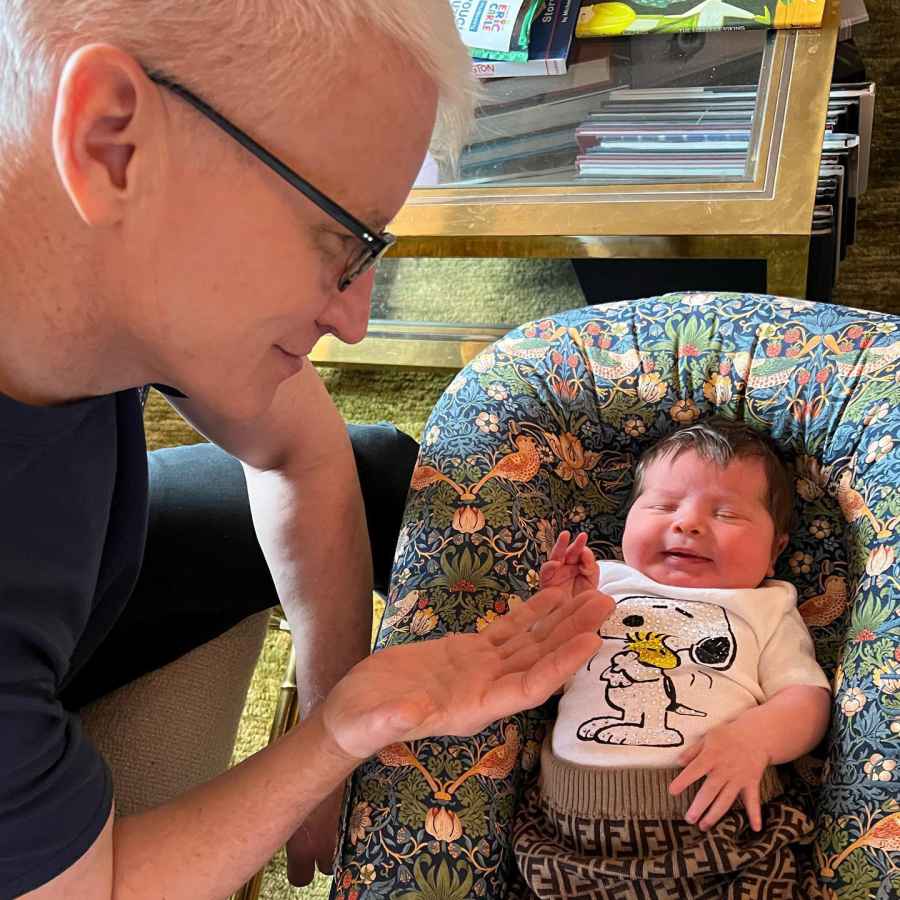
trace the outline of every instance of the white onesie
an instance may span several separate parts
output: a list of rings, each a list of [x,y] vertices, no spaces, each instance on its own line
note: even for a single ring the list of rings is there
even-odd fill
[[[699,589],[660,585],[620,562],[600,562],[599,589],[614,597],[616,609],[599,630],[605,641],[597,655],[571,678],[562,697],[552,736],[552,751],[559,759],[584,766],[657,768],[674,767],[683,748],[714,727],[767,700],[790,684],[829,687],[829,681],[816,661],[812,639],[796,607],[796,589],[785,581],[769,580],[757,589]]]

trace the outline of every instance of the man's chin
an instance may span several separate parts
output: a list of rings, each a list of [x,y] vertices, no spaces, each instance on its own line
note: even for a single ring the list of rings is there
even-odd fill
[[[275,350],[281,368],[285,373],[282,380],[291,377],[301,371],[307,361],[307,357],[303,355],[294,354],[287,351],[278,345],[274,345],[273,349]]]

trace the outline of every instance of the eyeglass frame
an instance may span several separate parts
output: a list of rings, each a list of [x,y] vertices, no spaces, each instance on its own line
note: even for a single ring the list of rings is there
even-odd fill
[[[344,292],[356,278],[370,270],[396,241],[396,236],[385,230],[380,232],[370,228],[302,177],[241,129],[192,92],[170,77],[155,71],[147,71],[151,81],[167,89],[186,102],[211,121],[329,216],[340,224],[363,243],[359,252],[348,261],[338,281],[338,292]]]

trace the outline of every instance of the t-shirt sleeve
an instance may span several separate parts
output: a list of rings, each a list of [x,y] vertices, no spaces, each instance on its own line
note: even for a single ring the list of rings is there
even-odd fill
[[[98,587],[112,570],[102,566],[117,462],[116,397],[54,407],[27,408],[0,397],[0,898],[16,897],[45,884],[73,865],[98,838],[112,808],[112,778],[101,757],[82,731],[80,719],[59,702],[60,691],[93,614]],[[137,393],[130,399],[137,414]]]
[[[30,666],[20,653],[5,653],[0,661],[0,844],[0,897],[17,896],[39,887],[69,868],[95,842],[110,814],[112,803],[112,781],[105,763],[85,737],[78,717],[66,711],[54,697],[50,667],[42,664],[41,657],[31,654]],[[13,629],[6,626],[3,641],[8,651]]]
[[[759,663],[759,683],[768,700],[785,687],[797,685],[819,686],[830,689],[829,680],[816,660],[814,646],[809,630],[795,607],[786,612],[761,652]]]

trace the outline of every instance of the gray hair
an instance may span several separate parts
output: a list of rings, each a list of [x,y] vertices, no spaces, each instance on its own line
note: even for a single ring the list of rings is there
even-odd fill
[[[469,56],[458,36],[448,0],[330,0],[326,4],[299,0],[138,0],[0,0],[0,141],[24,142],[32,131],[35,113],[41,100],[47,98],[67,56],[81,45],[98,42],[112,44],[133,55],[142,65],[164,73],[203,93],[203,78],[211,73],[237,97],[272,98],[273,106],[289,84],[300,84],[316,69],[335,72],[340,49],[349,34],[364,38],[367,30],[379,32],[406,48],[438,88],[439,106],[432,151],[438,158],[454,160],[470,129],[477,90]]]

